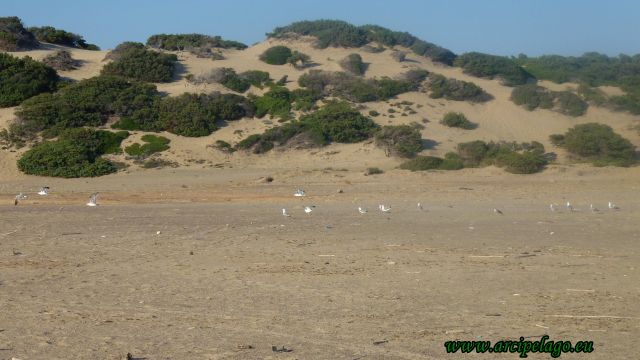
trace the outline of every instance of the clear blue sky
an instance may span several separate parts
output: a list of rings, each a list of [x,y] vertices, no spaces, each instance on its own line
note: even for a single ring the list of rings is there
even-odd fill
[[[346,20],[357,25],[371,23],[402,31],[407,31],[423,39],[443,46],[456,52],[477,51],[503,55],[515,55],[522,53],[529,55],[552,54],[579,55],[587,51],[599,51],[610,55],[640,53],[640,1],[636,0],[411,0],[212,0],[183,0],[179,1],[157,0],[76,0],[2,0],[0,16],[15,15],[21,17],[27,26],[50,25],[83,35],[87,41],[107,49],[127,40],[144,42],[148,36],[157,33],[201,33],[214,35],[251,44],[264,39],[266,32],[297,20],[326,18]]]

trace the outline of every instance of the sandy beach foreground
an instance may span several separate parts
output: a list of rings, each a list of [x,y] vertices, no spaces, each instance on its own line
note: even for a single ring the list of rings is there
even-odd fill
[[[442,344],[448,340],[516,340],[521,336],[534,340],[547,333],[552,340],[594,340],[595,351],[587,358],[632,359],[632,343],[640,334],[639,222],[638,169],[603,169],[575,166],[528,176],[510,175],[492,168],[446,173],[412,174],[395,170],[380,176],[363,176],[361,172],[327,170],[306,172],[214,169],[167,169],[116,175],[90,180],[52,180],[49,198],[33,195],[18,206],[11,205],[12,193],[41,187],[42,178],[31,177],[2,183],[0,214],[0,359],[120,359],[127,353],[145,359],[374,359],[517,358],[516,354],[488,355],[447,355]],[[549,202],[562,204],[570,199],[578,211],[548,211]],[[100,190],[100,207],[84,207],[88,192]],[[309,195],[301,199],[291,196],[296,187],[303,186]],[[613,199],[623,208],[619,211],[608,211],[606,204]],[[376,210],[379,202],[392,206],[386,215]],[[294,350],[288,353],[273,353],[272,345]],[[301,206],[316,205],[314,213],[306,215]],[[265,175],[274,175],[272,184],[259,181]],[[279,212],[284,206],[292,216],[286,219]],[[358,214],[357,206],[367,207],[368,214]],[[574,354],[563,354],[561,358],[585,358]],[[502,216],[493,213],[494,206],[505,212]],[[601,211],[588,211],[591,202]],[[425,210],[416,209],[419,200]],[[550,358],[539,354],[529,358]]]

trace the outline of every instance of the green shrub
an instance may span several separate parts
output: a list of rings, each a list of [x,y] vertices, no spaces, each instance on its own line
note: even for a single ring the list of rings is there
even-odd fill
[[[274,117],[287,117],[291,110],[291,104],[293,100],[292,94],[286,87],[274,86],[262,96],[255,99],[256,111],[256,117],[261,118],[268,114]]]
[[[384,126],[375,134],[376,144],[392,154],[404,157],[412,157],[414,156],[423,149],[421,134],[419,130],[414,127],[407,125],[399,125],[395,126]]]
[[[118,152],[114,149],[119,148],[120,142],[129,134],[125,132],[113,133],[88,129],[71,129],[62,133],[57,141],[46,141],[41,143],[24,153],[17,163],[19,169],[26,174],[69,178],[102,176],[117,171],[117,166],[99,156],[108,152]]]
[[[256,70],[251,70],[240,73],[239,76],[250,84],[259,88],[261,88],[265,85],[271,82],[270,74],[268,72]]]
[[[285,46],[278,45],[268,49],[260,55],[260,60],[268,64],[275,65],[282,65],[287,64],[288,60],[293,54],[291,49]]]
[[[101,72],[104,75],[117,75],[136,80],[152,82],[168,82],[172,80],[173,74],[177,60],[177,56],[173,54],[165,54],[141,48],[142,44],[139,44],[119,53],[114,61],[104,66]]]
[[[560,146],[564,145],[564,135],[562,134],[553,134],[548,138],[550,138],[550,142],[555,146]]]
[[[39,44],[34,35],[26,29],[24,27],[21,20],[17,17],[0,17],[0,50],[5,51],[9,51],[30,50],[39,47]]]
[[[59,78],[55,70],[39,62],[35,61],[29,57],[18,58],[8,54],[0,53],[0,107],[5,107],[14,106],[29,98],[42,93],[50,92],[55,90],[59,81]]]
[[[530,174],[538,172],[543,169],[547,162],[543,155],[545,154],[535,151],[531,151],[517,152],[513,151],[502,155],[496,159],[496,165],[505,168],[506,171],[517,174]]]
[[[477,125],[468,120],[464,114],[456,112],[447,112],[441,121],[441,125],[442,124],[449,127],[454,127],[468,130],[475,129]]]
[[[291,98],[293,101],[293,110],[309,111],[315,109],[317,101],[322,99],[323,95],[314,91],[310,89],[299,88],[292,91],[291,94]]]
[[[117,77],[100,76],[84,80],[67,86],[54,94],[42,94],[23,102],[20,108],[16,113],[19,125],[32,134],[46,129],[51,136],[56,135],[61,129],[86,126],[97,126],[104,125],[110,116],[131,116],[141,109],[149,107],[155,102],[159,100],[159,95],[154,85],[133,82]]]
[[[613,131],[613,129],[607,125],[595,123],[579,124],[565,132],[561,145],[569,152],[585,160],[590,161],[596,165],[601,166],[605,165],[624,166],[628,166],[636,162],[635,147],[631,142]]]
[[[539,107],[545,109],[551,109],[554,104],[554,96],[551,92],[544,88],[533,84],[519,86],[514,88],[511,95],[511,100],[517,105],[524,106],[527,110],[532,111]]]
[[[34,35],[38,41],[61,45],[76,48],[90,50],[100,50],[97,45],[87,43],[82,36],[49,26],[45,26],[41,27],[31,27],[27,30],[34,34]]]
[[[475,52],[466,53],[456,58],[454,65],[462,68],[465,73],[475,76],[493,79],[498,77],[506,86],[513,86],[526,84],[533,76],[520,66],[515,60],[505,57],[486,54]]]
[[[375,25],[356,26],[340,20],[318,20],[314,21],[299,21],[283,27],[278,27],[267,35],[273,38],[287,38],[291,33],[304,36],[312,36],[316,38],[315,46],[319,48],[333,47],[356,48],[374,42],[391,47],[398,45],[411,48],[414,53],[431,58],[433,61],[451,65],[456,57],[454,53],[437,45],[421,40],[408,33],[393,31],[383,27]],[[368,48],[378,52],[380,48],[375,48],[368,45]]]
[[[161,136],[151,135],[148,134],[141,137],[141,140],[145,143],[141,146],[139,143],[135,143],[125,148],[125,151],[128,155],[143,158],[152,155],[152,154],[164,151],[170,148],[169,146],[170,140],[166,138]]]
[[[310,56],[301,52],[297,51],[294,50],[291,55],[287,59],[287,63],[295,67],[296,68],[300,69],[305,67],[311,63],[311,59]]]
[[[211,36],[200,34],[157,34],[149,37],[146,44],[151,47],[165,50],[174,51],[182,50],[193,51],[197,49],[218,48],[227,49],[231,48],[241,50],[247,48],[247,45],[236,41],[227,40],[223,39],[219,36]]]
[[[416,156],[416,157],[401,164],[400,168],[405,170],[418,171],[434,170],[439,169],[443,165],[444,161],[442,158],[430,156]]]
[[[481,88],[473,83],[444,77],[444,76],[437,74],[430,74],[428,81],[427,86],[430,91],[430,97],[435,99],[444,98],[448,100],[458,101],[485,102],[491,100],[492,96],[487,93]]]
[[[463,168],[464,168],[464,163],[461,157],[456,153],[450,152],[446,154],[445,155],[444,159],[439,168],[439,169],[444,170],[459,170]]]
[[[376,117],[380,115],[380,113],[378,111],[374,110],[370,110],[369,112],[369,116]]]
[[[346,71],[352,74],[360,76],[364,75],[367,69],[367,65],[363,61],[361,55],[356,53],[352,53],[340,61],[340,66]]]
[[[587,110],[588,106],[587,102],[585,101],[579,96],[569,91],[556,92],[555,95],[559,108],[559,112],[563,113],[563,114],[575,117],[581,116],[585,114]]]
[[[615,96],[610,97],[610,105],[616,110],[623,111],[627,111],[631,113],[636,115],[640,115],[640,94],[625,94],[627,95]]]
[[[235,149],[234,149],[232,145],[225,141],[221,140],[216,140],[215,145],[213,145],[213,147],[223,152],[228,153],[232,153],[237,150]]]

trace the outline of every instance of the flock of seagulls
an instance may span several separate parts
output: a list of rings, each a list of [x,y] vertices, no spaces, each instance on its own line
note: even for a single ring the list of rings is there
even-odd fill
[[[90,196],[89,201],[86,205],[92,207],[98,206],[97,201],[98,196],[98,192],[94,193],[93,192]],[[22,200],[26,200],[28,197],[27,195],[21,192],[15,196],[14,202],[14,206],[17,206]],[[41,196],[47,196],[49,195],[50,187],[46,186],[42,187],[41,187],[37,194]]]
[[[387,213],[391,212],[391,206],[383,204],[379,204],[378,209],[383,213]],[[304,212],[307,214],[311,214],[316,207],[314,204],[309,206],[303,206]],[[306,196],[305,190],[298,188],[294,193],[294,197],[302,197]],[[551,212],[557,212],[560,208],[559,204],[552,203],[548,206]],[[565,206],[568,211],[572,212],[577,211],[569,201],[567,201]],[[611,202],[608,202],[608,208],[611,210],[620,210],[620,207]],[[360,214],[367,214],[368,210],[360,206],[357,209]],[[493,212],[498,215],[504,215],[502,210],[498,208],[493,208]],[[286,208],[282,208],[282,215],[285,217],[291,217]],[[590,210],[595,213],[601,211],[592,204],[590,204]],[[419,201],[417,204],[417,209],[420,211],[424,210],[423,206]]]

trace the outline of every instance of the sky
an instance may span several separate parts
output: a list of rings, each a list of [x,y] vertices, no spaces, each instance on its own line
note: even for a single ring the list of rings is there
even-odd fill
[[[588,51],[596,51],[610,55],[640,53],[640,20],[640,0],[386,0],[182,0],[178,1],[160,0],[54,0],[1,0],[0,16],[19,16],[28,27],[49,25],[82,35],[87,41],[109,50],[124,41],[145,41],[151,35],[159,33],[201,33],[243,42],[250,45],[263,40],[266,33],[278,26],[283,26],[297,20],[332,19],[344,20],[357,25],[374,24],[400,31],[407,31],[420,38],[460,53],[476,51],[500,55],[516,55],[523,53],[533,57],[544,54],[579,55]]]

